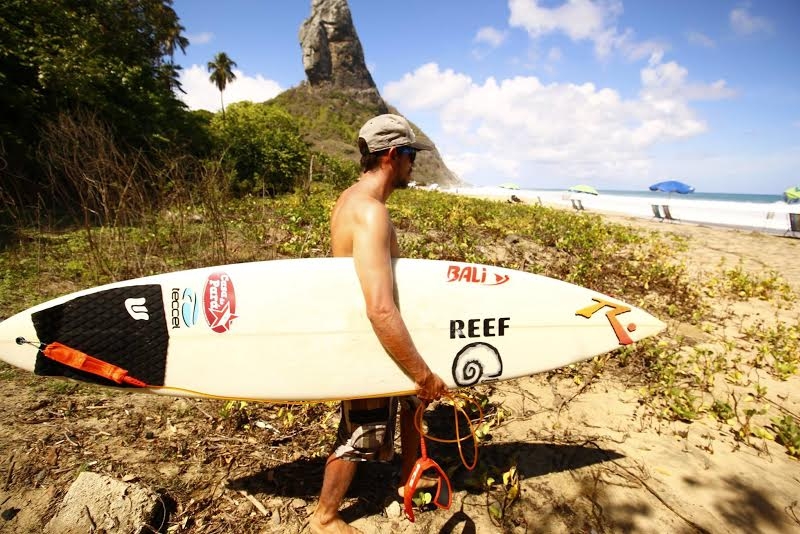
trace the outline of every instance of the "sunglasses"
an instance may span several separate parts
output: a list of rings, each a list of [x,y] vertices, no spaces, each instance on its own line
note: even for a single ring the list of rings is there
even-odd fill
[[[397,149],[398,154],[404,154],[408,155],[411,162],[413,163],[415,160],[417,152],[417,149],[409,146],[402,146]]]

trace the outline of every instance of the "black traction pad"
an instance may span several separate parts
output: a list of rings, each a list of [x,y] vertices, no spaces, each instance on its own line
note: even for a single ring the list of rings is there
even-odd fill
[[[169,337],[160,285],[150,284],[109,289],[79,297],[59,305],[34,313],[32,319],[40,342],[46,344],[57,342],[127,370],[129,375],[149,385],[160,386],[164,384]],[[119,387],[116,383],[89,373],[74,369],[48,358],[40,351],[37,357],[34,371],[36,375],[63,376],[88,382]]]

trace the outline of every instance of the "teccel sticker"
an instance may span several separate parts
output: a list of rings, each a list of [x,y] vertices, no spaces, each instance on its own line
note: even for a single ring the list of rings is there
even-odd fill
[[[171,293],[171,324],[172,329],[179,329],[183,326],[190,328],[196,324],[199,318],[200,310],[200,303],[194,291],[190,288],[172,288]]]
[[[204,291],[203,300],[205,316],[209,325],[214,332],[221,333],[227,332],[230,329],[232,321],[237,317],[235,313],[236,305],[235,292],[232,280],[225,272],[214,272],[207,279]]]

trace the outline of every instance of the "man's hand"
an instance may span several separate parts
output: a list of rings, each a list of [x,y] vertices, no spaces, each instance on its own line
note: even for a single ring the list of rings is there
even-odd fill
[[[443,396],[447,392],[448,388],[442,379],[436,374],[428,370],[428,373],[424,379],[416,382],[417,391],[416,394],[421,400],[429,402],[437,399]]]

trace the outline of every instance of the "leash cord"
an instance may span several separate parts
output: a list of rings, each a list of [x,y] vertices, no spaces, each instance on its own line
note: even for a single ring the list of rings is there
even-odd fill
[[[464,466],[471,471],[476,467],[478,460],[478,441],[475,435],[475,427],[466,411],[458,403],[459,398],[476,407],[479,414],[478,421],[483,422],[483,411],[480,405],[475,399],[463,394],[448,394],[443,395],[452,402],[453,407],[455,432],[456,436],[455,439],[440,438],[431,435],[425,432],[422,427],[424,413],[426,409],[426,404],[420,404],[417,408],[414,419],[414,424],[421,437],[435,442],[449,444],[456,443],[458,448],[460,458]],[[472,463],[468,462],[465,457],[462,446],[462,442],[472,437],[474,454]],[[459,428],[459,413],[461,413],[469,426],[469,435],[461,436]],[[420,445],[423,449],[422,453],[426,454],[423,440]]]

